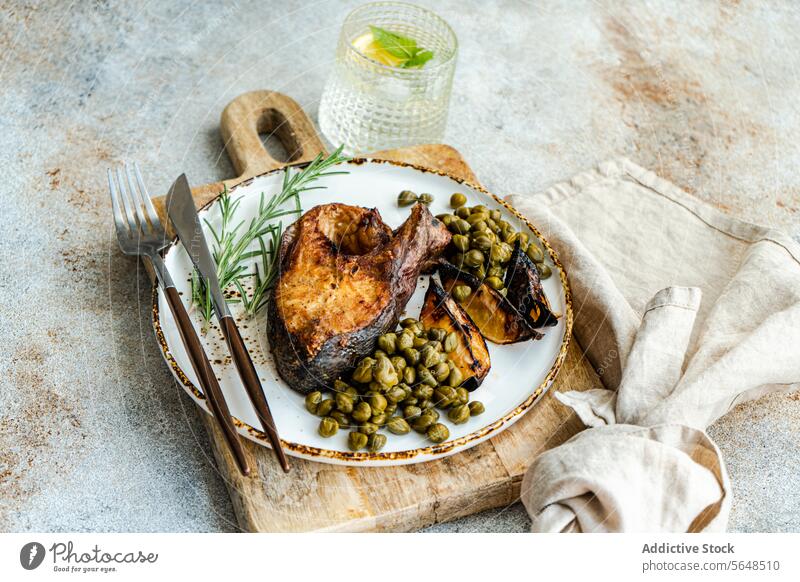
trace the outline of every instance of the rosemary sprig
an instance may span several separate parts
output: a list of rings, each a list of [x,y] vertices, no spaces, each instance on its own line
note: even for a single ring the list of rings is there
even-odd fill
[[[267,303],[269,290],[277,277],[278,247],[283,230],[281,221],[273,222],[284,216],[298,217],[302,212],[299,193],[324,187],[311,185],[319,178],[348,172],[328,170],[334,165],[347,161],[341,147],[325,158],[321,153],[301,171],[293,172],[288,168],[284,171],[281,191],[267,199],[262,192],[257,214],[243,231],[244,220],[231,227],[241,199],[231,200],[226,188],[220,197],[221,226],[218,231],[206,220],[206,224],[213,238],[212,254],[216,263],[220,286],[223,291],[233,286],[239,293],[239,297],[228,298],[230,302],[241,302],[248,316],[252,316]],[[192,280],[192,299],[207,323],[213,314],[210,293],[195,270]],[[249,298],[245,290],[245,282],[249,277],[253,283],[253,293]],[[250,272],[247,267],[255,260],[254,271]]]

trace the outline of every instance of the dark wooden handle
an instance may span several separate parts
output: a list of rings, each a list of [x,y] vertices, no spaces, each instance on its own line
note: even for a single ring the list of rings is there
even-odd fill
[[[167,287],[164,291],[171,311],[176,321],[182,339],[193,368],[208,400],[214,416],[217,420],[227,442],[240,470],[243,475],[249,475],[250,469],[238,434],[235,427],[229,410],[213,370],[181,299],[175,287]]]
[[[246,346],[232,317],[224,317],[219,320],[223,334],[228,344],[232,359],[238,371],[250,399],[256,411],[262,426],[268,436],[273,449],[284,471],[289,472],[288,460],[282,448],[278,432],[255,367]]]
[[[274,91],[260,90],[246,93],[236,98],[228,104],[221,115],[220,128],[227,152],[238,174],[237,182],[284,166],[288,163],[299,163],[311,161],[320,153],[325,153],[325,148],[315,129],[311,120],[297,102],[285,95]],[[279,139],[288,154],[288,161],[275,160],[265,149],[260,134],[273,135]]]

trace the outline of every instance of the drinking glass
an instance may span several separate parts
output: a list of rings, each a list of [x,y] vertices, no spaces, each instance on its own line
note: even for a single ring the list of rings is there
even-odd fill
[[[345,18],[338,43],[334,67],[325,87],[319,109],[320,129],[333,146],[343,144],[347,154],[354,155],[417,144],[441,142],[444,134],[458,46],[455,34],[444,20],[429,10],[410,4],[395,2],[375,2],[356,8]],[[355,40],[370,31],[370,25],[413,39],[419,46],[433,52],[433,58],[419,68],[404,68],[383,64],[367,56],[353,45]]]

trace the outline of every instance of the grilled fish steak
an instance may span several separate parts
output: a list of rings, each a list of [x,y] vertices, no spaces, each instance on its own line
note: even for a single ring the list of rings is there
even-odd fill
[[[383,222],[378,211],[342,204],[326,204],[311,209],[282,234],[280,249],[280,270],[268,311],[268,337],[279,375],[294,389],[304,394],[332,384],[334,380],[372,350],[378,336],[393,328],[414,291],[420,271],[447,246],[452,235],[421,203],[414,206],[408,219],[393,233]]]

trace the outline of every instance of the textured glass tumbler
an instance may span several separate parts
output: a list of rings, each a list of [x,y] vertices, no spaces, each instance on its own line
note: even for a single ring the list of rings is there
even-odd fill
[[[457,52],[457,39],[449,25],[433,12],[414,5],[394,2],[377,2],[364,5],[351,12],[344,21],[338,44],[334,68],[324,90],[319,109],[319,121],[322,132],[334,148],[343,143],[346,153],[353,155],[370,153],[378,150],[427,143],[441,142],[445,130]],[[433,51],[434,57],[420,68],[402,68],[385,65],[368,57],[353,46],[354,39],[370,31],[370,25],[413,39],[418,46]]]

